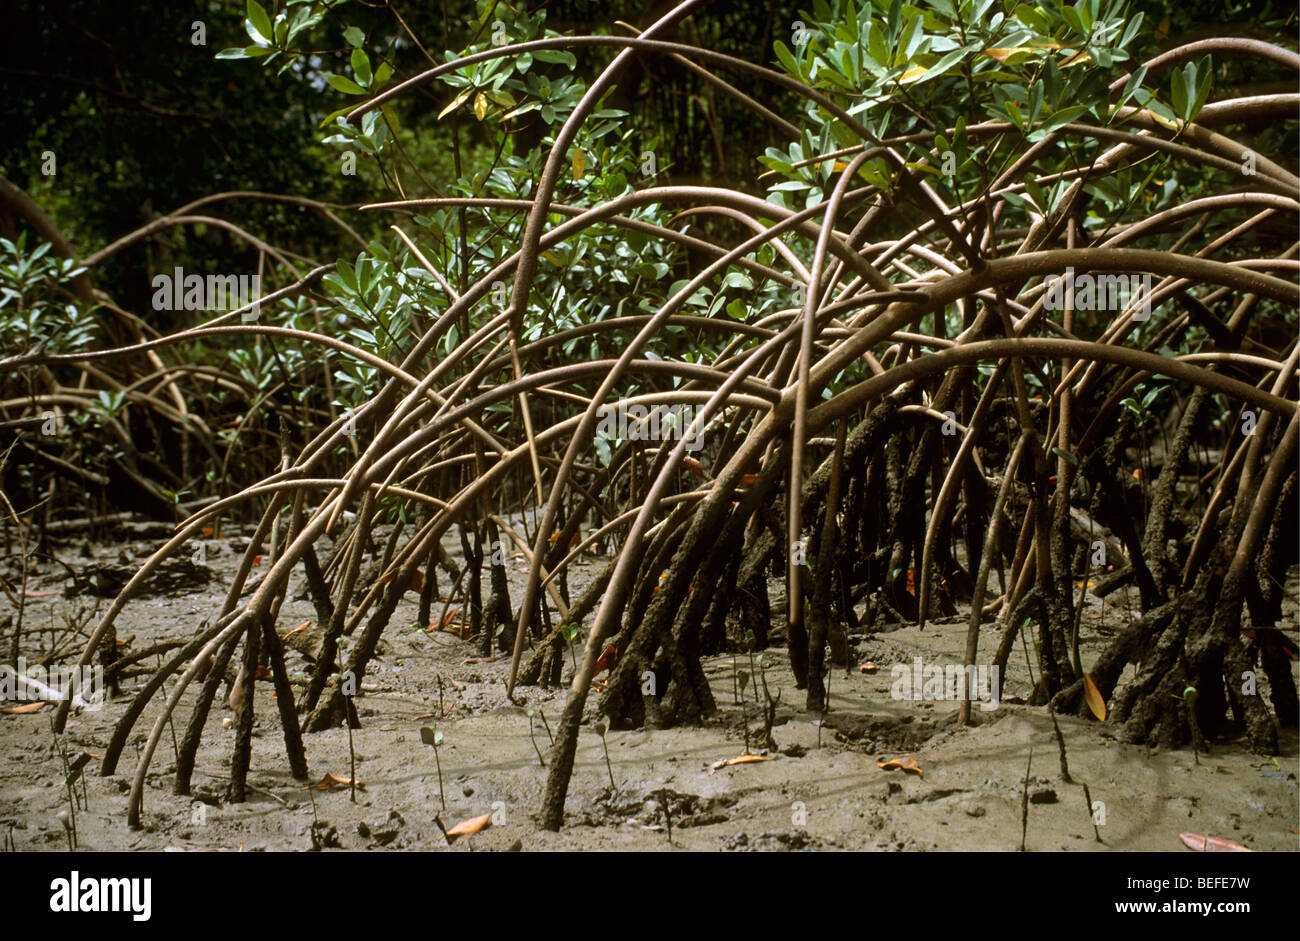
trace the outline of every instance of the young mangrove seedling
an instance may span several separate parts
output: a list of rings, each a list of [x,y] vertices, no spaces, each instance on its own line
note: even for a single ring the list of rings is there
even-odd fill
[[[532,708],[526,709],[526,715],[529,721],[529,732],[531,741],[539,759],[539,763],[544,767],[547,765],[535,740],[534,734],[533,719],[535,712]]]
[[[608,722],[606,718],[602,717],[593,725],[594,729],[601,738],[604,751],[604,756],[611,785],[614,792],[617,793],[618,788],[615,782],[609,757],[607,740]]]
[[[420,730],[421,742],[434,748],[440,789],[440,799],[442,810],[446,811],[444,785],[441,770],[439,753],[438,748],[442,741],[443,736],[435,721],[433,728],[422,726]]]

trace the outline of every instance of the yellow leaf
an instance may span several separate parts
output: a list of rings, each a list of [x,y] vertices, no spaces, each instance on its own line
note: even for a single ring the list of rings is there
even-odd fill
[[[1065,68],[1081,64],[1092,62],[1090,54],[1084,51],[1080,51],[1066,58],[1059,63],[1061,68]]]
[[[903,73],[897,81],[901,84],[906,84],[914,82],[924,75],[927,69],[921,66],[914,66]]]
[[[477,120],[482,121],[486,114],[488,105],[488,101],[485,95],[481,92],[476,95],[474,105],[474,110]]]
[[[438,115],[438,119],[440,120],[455,110],[468,99],[472,89],[467,89],[459,95]]]
[[[894,758],[884,762],[878,762],[878,768],[884,769],[897,768],[914,773],[918,775],[922,775],[923,771],[913,756],[908,755]]]
[[[491,813],[460,821],[446,833],[448,838],[475,834],[489,827],[491,820]]]
[[[1013,55],[1020,53],[1030,54],[1035,50],[1029,47],[1014,47],[1012,48],[993,48],[982,50],[984,54],[1000,62],[1006,63]]]
[[[1083,677],[1085,699],[1091,711],[1098,720],[1104,722],[1107,714],[1105,702],[1098,689],[1089,674],[1085,673]]]
[[[586,156],[584,151],[580,148],[575,148],[572,165],[574,181],[580,180],[585,171],[586,163]]]
[[[1167,13],[1154,31],[1154,39],[1161,40],[1168,36],[1171,26],[1171,21],[1170,17]]]

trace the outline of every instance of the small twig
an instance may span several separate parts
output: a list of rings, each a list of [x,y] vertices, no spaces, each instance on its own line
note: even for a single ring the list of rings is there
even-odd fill
[[[1072,779],[1068,767],[1064,738],[1058,724],[1056,714],[1050,700],[1048,706],[1049,714],[1051,718],[1059,751],[1060,770],[1063,781],[1067,783],[1075,783]]]
[[[1022,841],[1020,847],[1021,853],[1026,851],[1027,830],[1029,799],[1028,788],[1030,773],[1030,769],[1032,765],[1032,744],[1029,750],[1029,754],[1022,791]]]

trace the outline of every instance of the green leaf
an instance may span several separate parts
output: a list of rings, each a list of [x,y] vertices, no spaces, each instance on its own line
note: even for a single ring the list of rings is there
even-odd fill
[[[335,75],[328,75],[327,81],[332,87],[341,92],[351,95],[365,95],[366,91],[350,79],[343,76]]]
[[[351,52],[351,66],[357,78],[358,84],[364,88],[370,86],[372,79],[372,71],[368,57],[364,51],[358,48]]]
[[[247,0],[247,10],[248,24],[253,28],[248,30],[255,42],[271,43],[274,33],[272,22],[265,9],[255,0]],[[255,30],[257,35],[252,34]]]
[[[774,44],[774,50],[777,57],[783,68],[789,73],[796,76],[802,75],[798,65],[793,55],[783,41],[777,40]]]
[[[344,32],[344,40],[351,46],[356,47],[360,47],[365,39],[364,31],[354,26],[347,28]]]

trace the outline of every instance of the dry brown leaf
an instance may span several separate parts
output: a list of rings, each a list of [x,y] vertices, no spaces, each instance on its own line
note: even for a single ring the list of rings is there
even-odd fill
[[[1105,701],[1089,674],[1085,673],[1083,679],[1085,699],[1091,711],[1099,721],[1104,722],[1107,714]]]
[[[16,706],[0,709],[0,713],[16,715],[33,713],[39,711],[46,705],[46,701],[38,701]]]
[[[326,773],[320,781],[301,789],[306,790],[313,788],[320,790],[329,790],[338,787],[350,787],[352,783],[351,779],[341,777],[332,773]],[[366,786],[365,782],[357,781],[355,785],[363,790]]]
[[[887,770],[893,768],[897,768],[920,775],[924,772],[912,755],[897,757],[884,762],[878,762],[878,768]]]
[[[475,834],[487,828],[491,822],[491,814],[489,813],[461,821],[446,832],[448,838]]]
[[[1228,839],[1186,832],[1180,833],[1180,838],[1189,848],[1198,852],[1254,852],[1241,844]]]

